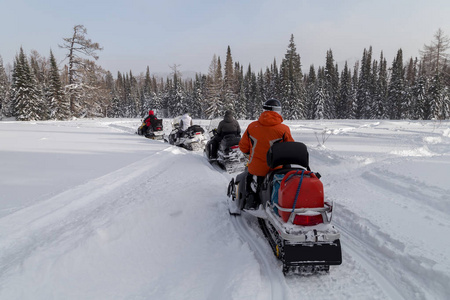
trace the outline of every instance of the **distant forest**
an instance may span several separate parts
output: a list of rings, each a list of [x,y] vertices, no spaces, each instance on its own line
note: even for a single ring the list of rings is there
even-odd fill
[[[384,119],[441,120],[450,118],[450,75],[449,56],[450,40],[439,28],[429,45],[424,44],[419,57],[404,59],[401,48],[389,66],[382,52],[377,60],[372,52],[372,47],[363,50],[361,60],[350,66],[346,62],[341,71],[334,60],[332,50],[327,51],[324,66],[310,66],[307,74],[302,71],[301,56],[297,52],[293,34],[289,41],[285,55],[279,65],[275,60],[264,70],[253,70],[250,64],[245,67],[233,59],[228,45],[224,63],[219,56],[213,55],[207,74],[196,73],[195,78],[183,79],[175,64],[172,68],[172,74],[166,78],[157,78],[151,75],[148,65],[144,74],[118,73],[116,77],[96,64],[101,46],[87,38],[87,29],[82,25],[75,25],[71,37],[63,38],[60,47],[67,50],[64,67],[60,70],[52,51],[47,59],[34,50],[27,56],[21,48],[10,69],[6,71],[0,55],[0,117],[14,118],[18,120],[63,120],[86,117],[135,118],[146,116],[148,109],[156,110],[159,117],[171,118],[189,112],[193,118],[208,119],[222,117],[225,110],[232,110],[238,119],[257,119],[265,100],[275,98],[281,101],[283,108],[283,117],[288,120],[311,119]]]

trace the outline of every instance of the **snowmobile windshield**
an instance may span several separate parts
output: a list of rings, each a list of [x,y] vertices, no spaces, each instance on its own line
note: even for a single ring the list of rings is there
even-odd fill
[[[212,131],[214,129],[218,129],[218,127],[219,123],[223,120],[219,118],[215,118],[217,119],[212,119],[210,122],[209,126],[207,128],[208,132]]]

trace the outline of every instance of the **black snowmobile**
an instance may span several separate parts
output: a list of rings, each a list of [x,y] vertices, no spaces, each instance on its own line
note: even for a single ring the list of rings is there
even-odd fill
[[[229,198],[229,210],[231,215],[239,215],[244,211],[257,217],[260,227],[271,246],[276,257],[282,261],[284,275],[295,274],[304,275],[329,272],[330,265],[340,265],[342,261],[340,238],[340,233],[331,223],[333,203],[325,200],[319,173],[311,172],[309,166],[309,155],[305,144],[297,142],[284,142],[275,144],[269,150],[267,156],[267,164],[274,170],[267,175],[256,190],[253,184],[247,184],[247,171],[236,176],[229,184],[227,193]],[[258,208],[246,209],[246,202],[249,198],[255,196],[261,200]],[[247,192],[247,187],[251,188],[253,192]]]
[[[211,148],[211,144],[212,140],[216,137],[217,133],[217,128],[219,123],[222,119],[212,119],[209,127],[210,139],[206,145],[204,151],[207,158],[210,163],[218,162],[216,163],[224,169],[229,173],[241,172],[244,171],[246,165],[248,160],[246,155],[239,149],[239,142],[242,136],[235,134],[225,135],[220,142],[218,146],[217,153],[217,157],[212,157]]]
[[[174,145],[193,151],[198,151],[204,148],[206,143],[206,138],[204,134],[205,130],[199,125],[194,125],[190,126],[187,130],[183,131],[180,128],[180,122],[181,116],[173,119],[172,124],[173,129],[169,135],[167,140],[170,144]]]
[[[141,125],[138,129],[136,133],[139,135],[143,135],[147,138],[157,140],[163,140],[164,138],[163,125],[163,120],[161,119],[155,119],[154,124],[151,126],[147,128],[145,123],[143,120]]]

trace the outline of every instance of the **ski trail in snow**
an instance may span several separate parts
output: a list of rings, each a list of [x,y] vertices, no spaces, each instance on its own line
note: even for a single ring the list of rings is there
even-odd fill
[[[351,233],[345,229],[338,227],[341,232],[341,242],[343,246],[343,251],[344,251],[350,254],[352,258],[365,268],[373,276],[375,281],[379,284],[386,295],[391,299],[410,299],[406,296],[387,278],[382,274],[374,263],[363,254],[367,253],[368,249],[355,237]]]
[[[284,277],[280,269],[275,268],[272,263],[273,257],[271,248],[269,251],[269,257],[268,252],[262,249],[268,249],[269,245],[265,238],[260,239],[251,234],[255,230],[245,222],[244,215],[239,216],[231,216],[231,221],[236,230],[243,240],[247,242],[252,250],[253,250],[257,260],[259,262],[263,275],[269,280],[271,291],[271,299],[277,300],[288,299],[288,290],[289,290]],[[228,174],[226,171],[219,169],[224,177],[229,181],[239,173]],[[213,166],[213,168],[217,168]]]
[[[271,289],[271,299],[277,300],[280,299],[288,299],[286,291],[287,287],[284,277],[281,271],[273,268],[271,261],[272,257],[268,258],[267,253],[262,250],[267,247],[266,240],[262,241],[253,237],[248,231],[254,230],[248,226],[243,218],[242,214],[241,216],[231,216],[232,222],[239,234],[245,241],[249,243],[251,248],[254,252],[257,259],[260,263],[261,268],[263,273],[269,281]]]
[[[152,180],[141,175],[149,170],[141,167],[148,161],[159,161],[152,164],[153,176],[160,176],[169,164],[176,163],[176,155],[161,155],[162,159],[158,160],[160,152],[156,152],[145,159],[66,191],[47,200],[21,210],[5,217],[0,220],[0,225],[3,235],[0,239],[0,279],[12,268],[17,268],[36,251],[41,248],[49,248],[53,245],[60,245],[60,249],[69,249],[74,246],[87,235],[96,234],[96,230],[100,225],[108,223],[110,219],[121,212],[124,207],[134,202],[143,201],[142,195],[136,194],[134,185],[136,181]],[[113,197],[112,194],[123,194],[122,198],[118,196]]]

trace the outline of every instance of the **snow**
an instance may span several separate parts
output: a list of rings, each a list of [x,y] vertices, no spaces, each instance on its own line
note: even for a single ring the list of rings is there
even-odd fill
[[[190,152],[159,141],[152,141],[133,134],[140,123],[140,119],[88,119],[84,120],[32,122],[0,121],[0,299],[448,299],[450,276],[450,121],[420,121],[356,120],[287,121],[295,140],[304,142],[309,148],[311,169],[321,173],[326,197],[335,202],[333,222],[341,233],[343,265],[331,267],[330,274],[299,277],[283,277],[281,267],[257,226],[257,221],[249,215],[231,217],[227,211],[226,187],[234,175],[222,172],[208,163],[201,152]],[[194,120],[194,124],[209,125],[207,120]],[[166,133],[170,131],[170,119],[164,121]],[[251,121],[240,121],[243,130]]]

